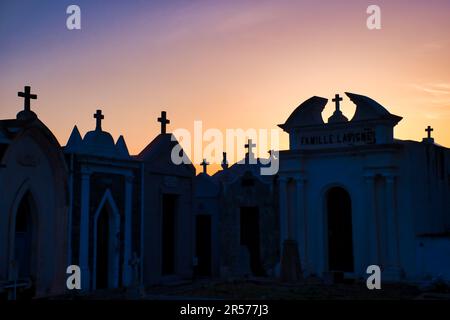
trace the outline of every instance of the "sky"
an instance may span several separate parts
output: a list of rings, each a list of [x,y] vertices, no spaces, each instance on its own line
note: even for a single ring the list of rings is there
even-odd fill
[[[39,100],[32,102],[32,108],[57,137],[61,145],[65,145],[73,127],[77,125],[82,135],[95,128],[94,111],[102,108],[105,117],[102,127],[116,138],[123,134],[131,154],[137,154],[159,133],[160,127],[156,120],[162,110],[166,110],[170,121],[169,132],[181,127],[192,131],[194,121],[201,120],[204,128],[231,129],[235,128],[276,129],[301,102],[315,95],[331,99],[337,93],[351,92],[369,96],[403,119],[394,130],[396,138],[420,141],[425,135],[425,127],[431,124],[436,143],[450,147],[450,1],[331,1],[269,0],[111,1],[0,0],[0,119],[13,118],[24,104],[16,94],[29,84]],[[66,9],[72,3],[81,8],[81,30],[67,30],[66,25]],[[366,8],[373,3],[381,8],[381,30],[368,30]],[[350,120],[356,107],[345,96],[341,110]],[[322,116],[326,120],[335,108],[330,100]],[[281,150],[288,147],[287,134],[281,133]],[[259,155],[267,157],[266,150],[258,150]]]

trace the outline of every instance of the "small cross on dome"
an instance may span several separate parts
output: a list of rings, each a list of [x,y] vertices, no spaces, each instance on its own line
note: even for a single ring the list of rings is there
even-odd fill
[[[102,110],[97,110],[95,114],[93,116],[96,120],[96,131],[102,131],[101,123],[104,118],[104,115],[102,114]]]
[[[210,163],[205,160],[207,159],[203,159],[202,163],[199,164],[202,165],[203,169],[203,173],[206,174],[207,174],[207,167]]]
[[[24,98],[24,111],[27,112],[31,111],[31,99],[37,99],[37,95],[35,94],[31,94],[31,87],[29,86],[25,86],[24,88],[24,92],[18,92],[18,96]]]
[[[340,109],[340,102],[343,101],[343,98],[338,95],[340,94],[335,94],[335,96],[332,100],[334,103],[335,101],[335,110],[332,115],[328,118],[328,122],[330,123],[347,122],[348,120],[342,113]]]

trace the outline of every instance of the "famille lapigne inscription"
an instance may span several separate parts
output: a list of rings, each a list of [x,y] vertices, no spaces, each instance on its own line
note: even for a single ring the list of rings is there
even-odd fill
[[[352,130],[339,132],[319,133],[306,134],[300,137],[300,145],[311,145],[318,146],[316,145],[347,144],[351,145],[358,144],[376,144],[376,139],[375,130],[372,128],[365,128],[361,130]]]

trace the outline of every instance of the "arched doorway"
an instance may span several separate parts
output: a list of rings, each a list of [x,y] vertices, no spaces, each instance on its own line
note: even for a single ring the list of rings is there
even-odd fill
[[[95,216],[94,235],[94,247],[95,251],[94,260],[94,281],[95,289],[105,289],[118,287],[119,281],[119,267],[120,245],[120,216],[117,209],[108,192],[105,196]]]
[[[329,270],[331,271],[354,272],[353,244],[352,227],[352,212],[351,199],[349,194],[343,187],[333,187],[327,191],[326,196],[327,221],[328,235],[328,262]]]
[[[10,267],[11,279],[19,281],[31,281],[31,287],[21,291],[20,297],[33,297],[35,294],[36,268],[35,264],[37,227],[35,205],[31,193],[26,192],[19,204],[15,217],[14,230],[14,248],[12,261],[10,261]]]

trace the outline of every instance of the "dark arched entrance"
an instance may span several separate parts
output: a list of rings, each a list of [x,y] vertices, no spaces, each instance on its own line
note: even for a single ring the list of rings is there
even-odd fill
[[[25,281],[31,281],[31,287],[26,289],[21,289],[18,298],[30,298],[34,296],[35,292],[36,269],[35,264],[35,257],[36,251],[34,247],[36,244],[36,226],[37,224],[35,220],[36,215],[34,202],[29,191],[23,197],[19,205],[15,218],[14,243],[14,256],[13,261],[10,262],[12,277],[20,282]]]
[[[352,226],[352,214],[351,199],[349,194],[343,187],[332,187],[326,194],[326,199],[328,234],[328,258],[329,270],[331,271],[354,272]]]

